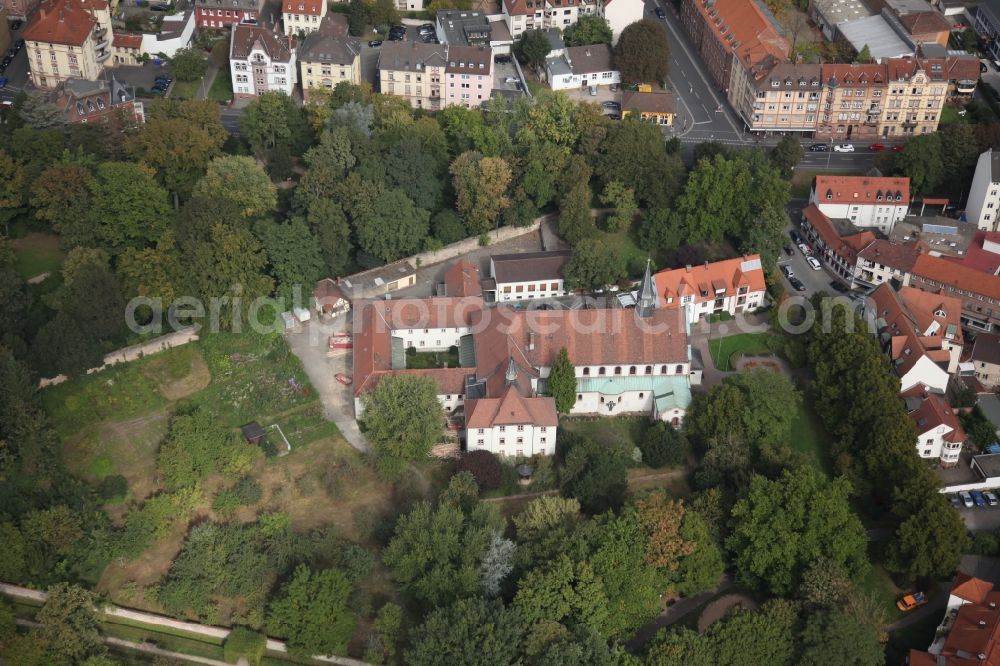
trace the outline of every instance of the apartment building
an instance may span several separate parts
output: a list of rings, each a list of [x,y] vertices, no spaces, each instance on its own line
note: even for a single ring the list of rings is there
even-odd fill
[[[616,43],[622,31],[629,25],[644,18],[644,3],[640,0],[504,0],[501,4],[503,19],[513,39],[530,30],[545,30],[556,29],[563,30],[576,23],[581,15],[597,15],[606,19],[612,31],[612,43]]]
[[[463,106],[467,108],[476,108],[489,101],[492,93],[493,81],[493,52],[489,46],[473,46],[447,45],[447,63],[445,67],[446,89],[445,106]]]
[[[39,4],[41,0],[0,0],[0,13],[5,13],[8,20],[20,20],[25,21]]]
[[[944,396],[928,391],[923,386],[919,385],[901,394],[908,414],[915,424],[918,434],[916,448],[918,455],[925,459],[939,460],[940,466],[944,468],[952,467],[958,464],[963,446],[967,436],[956,415]]]
[[[572,251],[559,251],[496,255],[490,256],[490,277],[483,285],[485,291],[493,293],[493,301],[511,301],[562,296],[566,293],[564,270],[572,256]]]
[[[357,85],[361,82],[360,40],[344,36],[338,37],[318,31],[310,34],[303,40],[297,55],[304,101],[309,101],[310,91],[320,88],[331,90],[339,83],[346,82]]]
[[[909,285],[928,291],[956,297],[962,300],[962,323],[971,329],[990,332],[996,331],[1000,324],[1000,277],[990,275],[958,262],[938,256],[922,254],[915,261],[911,271]]]
[[[700,318],[724,313],[734,316],[740,313],[753,311],[764,304],[766,289],[763,268],[758,254],[699,265],[663,271],[656,274],[653,279],[658,297],[658,307],[684,311],[687,323],[696,323]]]
[[[233,92],[237,99],[251,99],[269,91],[279,91],[291,96],[297,81],[296,50],[293,38],[273,32],[268,28],[250,24],[237,24],[231,29],[230,64]]]
[[[681,24],[690,37],[697,52],[717,87],[729,94],[733,69],[732,60],[736,58],[744,69],[749,69],[771,59],[774,63],[786,61],[791,47],[778,21],[763,2],[755,0],[682,0],[680,8]]]
[[[988,333],[978,333],[975,338],[968,361],[973,364],[975,378],[988,389],[994,389],[1000,385],[1000,336]]]
[[[854,278],[855,283],[863,287],[875,287],[891,281],[898,286],[906,286],[910,284],[913,268],[917,260],[929,248],[920,241],[913,243],[895,244],[883,239],[876,239],[858,252]]]
[[[811,202],[802,212],[802,233],[809,243],[815,256],[829,266],[838,276],[849,284],[853,284],[860,252],[875,240],[874,232],[868,231],[842,236],[835,228],[832,220]]]
[[[439,110],[444,107],[442,91],[447,61],[447,46],[412,42],[400,41],[384,43],[380,51],[378,63],[378,75],[381,93],[404,97],[413,107],[431,110]]]
[[[49,94],[49,99],[62,113],[68,123],[110,123],[113,128],[120,129],[138,123],[142,123],[145,119],[143,103],[135,98],[135,89],[111,75],[107,80],[67,79]]]
[[[215,30],[227,29],[236,24],[246,21],[255,23],[260,21],[265,0],[193,0],[197,28]]]
[[[619,84],[621,81],[620,74],[615,66],[611,48],[605,43],[584,46],[568,47],[563,49],[560,55],[546,58],[545,65],[546,78],[552,90],[577,90],[584,88]]]
[[[282,5],[282,20],[285,36],[303,36],[318,31],[322,22],[327,14],[327,0],[283,0]]]
[[[822,78],[826,85],[823,97],[822,113],[817,130],[816,137],[834,140],[872,140],[877,138],[886,94],[888,73],[885,65],[834,65],[822,65]]]
[[[51,89],[69,78],[96,80],[111,59],[113,34],[109,7],[106,0],[46,0],[41,2],[23,30],[22,37],[26,43],[30,80],[38,88]]]
[[[770,59],[765,64],[745,66],[740,62],[734,63],[729,97],[731,104],[743,121],[747,130],[755,132],[788,132],[810,134],[816,130],[824,89],[820,65],[777,63]]]
[[[936,131],[947,94],[948,83],[944,73],[944,62],[939,59],[889,59],[887,63],[888,79],[888,89],[882,115],[879,135],[884,138],[907,137]]]
[[[966,207],[966,217],[969,222],[977,225],[979,229],[990,232],[997,231],[1000,223],[1000,151],[995,151],[991,148],[980,155],[978,159]]]
[[[808,200],[828,217],[849,220],[853,226],[864,228],[875,228],[887,235],[891,232],[896,222],[904,220],[908,212],[910,201],[909,177],[838,176],[817,175]]]

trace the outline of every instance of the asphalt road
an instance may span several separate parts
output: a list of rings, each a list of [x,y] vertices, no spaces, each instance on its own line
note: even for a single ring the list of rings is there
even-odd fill
[[[9,80],[8,84],[2,89],[0,89],[0,99],[5,100],[12,100],[16,94],[22,90],[27,82],[28,74],[27,48],[22,48],[1,76]],[[21,37],[24,25],[20,31],[11,31],[11,44]]]

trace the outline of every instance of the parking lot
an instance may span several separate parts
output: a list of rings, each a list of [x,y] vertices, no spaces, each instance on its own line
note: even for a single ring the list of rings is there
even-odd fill
[[[0,99],[8,100],[12,100],[16,94],[25,88],[28,80],[28,71],[27,50],[23,48],[12,58],[12,60],[0,76],[7,79],[7,83],[0,91]],[[11,30],[11,41],[12,45],[16,40],[20,39],[24,27],[23,25],[17,30]]]

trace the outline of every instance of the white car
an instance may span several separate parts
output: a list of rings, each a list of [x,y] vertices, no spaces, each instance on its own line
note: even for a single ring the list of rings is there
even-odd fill
[[[799,243],[797,246],[803,255],[809,257],[812,253],[811,248],[804,243]]]
[[[807,262],[812,269],[816,271],[821,270],[821,265],[819,261],[813,256],[807,257]]]
[[[851,153],[855,150],[853,145],[848,143],[843,144],[836,144],[833,149],[836,152],[847,153]]]
[[[973,508],[974,504],[973,500],[970,494],[966,491],[960,491],[959,496],[963,505],[967,508]]]

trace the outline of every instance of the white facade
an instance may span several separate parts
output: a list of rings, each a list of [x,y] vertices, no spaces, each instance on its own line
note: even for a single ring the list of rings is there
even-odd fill
[[[988,231],[997,231],[1000,212],[1000,174],[994,176],[994,169],[1000,170],[1000,153],[995,153],[991,148],[979,156],[966,207],[966,217],[969,222],[975,224],[978,229]]]
[[[327,12],[327,5],[326,0],[285,0],[282,16],[285,35],[297,35],[301,33],[308,34],[319,29],[321,23]]]
[[[168,58],[173,58],[177,50],[188,47],[193,37],[196,25],[194,11],[189,10],[181,14],[163,16],[161,33],[142,33],[141,52],[154,56],[162,53]]]
[[[562,67],[550,66],[550,61],[565,62],[562,58],[547,60],[546,68],[547,78],[552,90],[569,90],[616,84],[621,84],[620,73],[616,70],[578,74],[562,71]]]
[[[287,61],[273,61],[266,51],[255,46],[245,59],[230,58],[230,64],[232,85],[234,94],[239,97],[255,97],[269,91],[280,91],[291,97],[297,82],[296,52],[292,50]],[[233,35],[237,35],[237,30],[233,29]]]
[[[404,350],[412,347],[419,351],[443,351],[453,346],[458,346],[462,336],[471,334],[472,328],[467,326],[455,328],[402,329],[393,330],[393,336],[402,339]]]
[[[934,459],[941,459],[942,464],[952,465],[958,462],[962,447],[961,443],[955,443],[944,440],[945,436],[953,431],[953,428],[947,425],[941,424],[919,434],[916,447],[918,454],[921,458]]]
[[[879,263],[859,256],[857,260],[854,272],[854,279],[876,286],[893,279],[897,280],[901,287],[909,285],[911,274],[898,268]]]
[[[612,43],[616,44],[622,31],[630,24],[643,20],[644,16],[644,3],[640,0],[599,0],[597,13],[605,18],[611,27],[613,36]]]
[[[510,14],[507,2],[502,3],[503,17],[514,40],[526,31],[535,29],[546,30],[553,28],[563,30],[576,23],[580,16],[595,15],[605,18],[608,22],[613,34],[612,44],[616,43],[622,31],[630,24],[642,20],[644,15],[644,3],[640,0],[607,0],[585,1],[578,5],[566,5],[562,2],[547,0],[543,7],[538,2],[531,12]]]
[[[681,303],[685,310],[688,323],[693,324],[698,322],[701,317],[707,317],[714,314],[727,313],[733,317],[739,312],[749,312],[763,306],[766,292],[762,290],[752,291],[747,288],[747,292],[716,298],[700,299],[696,301],[695,295],[687,295],[680,297]],[[674,301],[674,297],[665,297],[666,306],[671,306]]]
[[[907,204],[886,201],[869,204],[837,203],[823,200],[814,189],[810,196],[810,203],[815,204],[827,217],[850,220],[855,226],[862,228],[877,228],[888,236],[896,222],[904,220],[907,214]]]
[[[536,280],[530,281],[497,283],[496,301],[509,301],[556,297],[566,295],[563,278],[558,278],[542,281]]]
[[[554,455],[555,451],[557,427],[525,425],[505,425],[483,428],[468,429],[466,446],[468,451],[487,450],[498,456],[527,457],[538,455]]]

